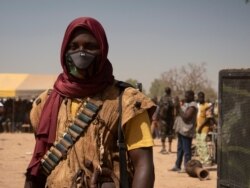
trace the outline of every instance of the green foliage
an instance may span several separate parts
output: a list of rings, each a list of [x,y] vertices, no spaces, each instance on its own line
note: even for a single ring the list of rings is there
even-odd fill
[[[134,79],[130,78],[125,81],[126,82],[134,86],[135,88],[136,86],[136,84],[138,81]]]
[[[139,83],[141,82],[139,82],[135,79],[130,78],[125,81],[126,82],[130,84],[136,88],[137,87],[136,84]],[[146,94],[145,89],[143,89],[143,84],[142,86],[142,91],[144,94],[145,92]]]
[[[149,95],[151,98],[155,98],[156,97],[159,101],[159,99],[164,93],[165,84],[164,83],[161,79],[155,79],[152,83],[150,88],[149,91]]]

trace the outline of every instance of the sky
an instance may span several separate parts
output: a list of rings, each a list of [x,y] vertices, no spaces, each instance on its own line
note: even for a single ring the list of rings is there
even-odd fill
[[[148,91],[152,82],[170,69],[177,69],[190,63],[197,64],[206,63],[207,75],[216,91],[218,87],[218,74],[221,69],[242,68],[250,68],[250,3],[245,4],[245,0],[141,0],[134,1],[130,0],[122,1],[112,0],[98,1],[76,0],[72,1],[66,0],[0,0],[0,73],[60,74],[62,70],[60,63],[60,49],[66,27],[74,19],[81,16],[86,16],[95,18],[104,26],[109,44],[109,52],[108,57],[113,66],[113,72],[116,79],[125,81],[130,78],[135,79],[142,83],[145,90]]]

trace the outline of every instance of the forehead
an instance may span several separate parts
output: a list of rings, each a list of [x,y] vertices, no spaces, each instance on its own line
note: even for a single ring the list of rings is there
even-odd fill
[[[87,29],[80,27],[79,27],[75,29],[72,33],[69,41],[71,41],[76,37],[82,34],[90,35],[91,37],[95,38],[91,31],[90,31]]]

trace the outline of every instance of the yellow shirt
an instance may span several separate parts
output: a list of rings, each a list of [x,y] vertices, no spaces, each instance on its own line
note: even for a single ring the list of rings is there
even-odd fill
[[[202,104],[198,104],[197,122],[197,125],[196,130],[198,130],[201,125],[202,125],[206,118],[206,113],[207,109],[211,106],[211,104],[206,102]],[[208,123],[207,125],[203,126],[202,133],[207,133],[209,128],[209,127]]]
[[[153,146],[153,140],[152,135],[150,131],[150,120],[147,111],[144,112],[138,115],[129,121],[125,126],[125,140],[127,144],[127,149],[130,150],[143,147],[149,147]]]
[[[130,150],[143,147],[149,147],[153,146],[153,139],[150,130],[150,120],[147,111],[144,112],[138,115],[129,121],[127,123],[125,126],[125,131],[124,129],[125,137],[125,141],[127,145],[127,149]],[[72,103],[71,109],[71,113],[74,117],[79,106],[79,102],[77,100],[73,100]]]

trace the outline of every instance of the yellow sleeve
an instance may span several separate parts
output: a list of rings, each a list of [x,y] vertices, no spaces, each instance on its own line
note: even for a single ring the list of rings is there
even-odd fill
[[[71,114],[74,118],[76,116],[77,110],[79,106],[80,103],[76,100],[73,99],[72,101],[71,108]]]
[[[130,150],[143,147],[149,147],[153,146],[153,139],[150,130],[150,120],[147,111],[144,112],[131,119],[125,126],[125,140],[127,145],[127,149]]]

